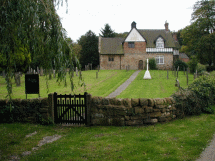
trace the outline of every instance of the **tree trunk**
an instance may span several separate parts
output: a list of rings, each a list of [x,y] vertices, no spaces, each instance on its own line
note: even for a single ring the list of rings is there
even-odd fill
[[[17,87],[21,85],[20,75],[19,72],[16,72],[15,75],[15,82]]]

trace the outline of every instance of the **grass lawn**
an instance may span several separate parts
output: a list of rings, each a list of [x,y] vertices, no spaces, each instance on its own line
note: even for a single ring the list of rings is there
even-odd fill
[[[117,98],[161,98],[168,97],[179,89],[175,86],[175,78],[171,71],[169,71],[169,78],[167,81],[166,77],[167,71],[158,70],[151,70],[150,73],[153,79],[149,80],[143,80],[143,75],[144,77],[145,69],[138,74],[136,79],[129,85],[127,89],[120,94]],[[114,91],[124,82],[136,71],[132,70],[128,71],[122,70],[100,70],[99,73],[98,79],[96,79],[96,74],[97,70],[91,70],[87,71],[82,71],[83,78],[86,85],[86,91],[94,96],[98,96],[105,97]],[[48,93],[56,92],[60,94],[70,94],[71,92],[70,85],[69,76],[67,76],[67,87],[64,86],[64,82],[58,83],[56,82],[56,78],[48,81],[48,87],[49,91],[47,92],[46,79],[43,75],[40,79],[40,97],[47,97]],[[19,98],[24,99],[26,98],[25,91],[25,87],[24,76],[22,76],[21,81],[21,86],[17,88],[13,79],[13,94],[12,98]],[[7,93],[5,79],[0,76],[0,99],[4,99],[6,97]],[[79,80],[75,75],[74,80],[76,87],[74,91],[75,94],[84,93],[84,88],[77,85]],[[183,72],[179,72],[179,80],[182,87],[187,87],[186,82],[186,75],[183,74]],[[36,94],[29,94],[27,98],[36,98],[39,96]],[[193,82],[193,75],[189,75],[189,83]]]
[[[140,72],[136,78],[121,94],[116,97],[119,98],[162,98],[169,97],[178,90],[178,87],[175,87],[176,77],[175,78],[173,73],[172,75],[172,71],[169,71],[169,79],[167,79],[167,71],[161,70],[150,70],[150,74],[152,78],[153,79],[147,80],[143,80],[144,74],[145,74],[145,70],[144,70]],[[178,79],[182,88],[186,88],[187,87],[187,83],[186,76],[183,71],[180,71],[178,75]],[[189,74],[189,84],[193,82],[193,75]]]
[[[29,156],[21,157],[21,160],[26,160],[37,161],[44,160],[48,161],[55,160],[129,160],[154,160],[158,161],[163,160],[168,161],[194,160],[199,157],[199,156],[212,138],[215,131],[215,114],[203,114],[201,115],[177,120],[164,124],[159,124],[152,126],[122,127],[106,127],[102,126],[98,127],[63,127],[55,125],[53,126],[47,126],[27,124],[0,124],[0,160],[8,160],[10,155],[21,155],[25,151],[32,151],[32,148],[36,146],[41,139],[46,136],[51,136],[57,134],[63,137],[53,143],[49,143],[42,146],[36,151]],[[24,136],[32,132],[37,131],[37,134],[28,138]]]
[[[96,74],[97,70],[91,70],[87,71],[82,71],[83,78],[86,85],[86,91],[94,96],[100,96],[104,97],[107,96],[115,90],[132,75],[135,71],[133,70],[128,71],[128,72],[124,70],[100,70],[98,75],[98,79],[96,79]],[[64,87],[64,82],[58,83],[56,81],[57,78],[50,80],[49,80],[48,84],[49,90],[47,94],[46,80],[45,76],[41,76],[43,77],[40,77],[40,96],[43,97],[47,97],[48,93],[52,93],[56,92],[60,94],[70,94],[71,92],[69,76],[67,76],[67,87]],[[20,87],[16,87],[14,79],[13,82],[13,94],[12,98],[19,98],[24,99],[26,98],[25,91],[25,81],[24,76],[22,76],[21,81],[21,85]],[[5,80],[1,75],[0,78],[0,99],[4,99],[7,95],[6,85]],[[79,81],[78,78],[75,74],[74,78],[74,82],[76,86],[74,93],[79,94],[79,93],[83,94],[84,92],[84,88],[77,85]],[[28,98],[37,98],[39,94],[30,94],[29,93]]]

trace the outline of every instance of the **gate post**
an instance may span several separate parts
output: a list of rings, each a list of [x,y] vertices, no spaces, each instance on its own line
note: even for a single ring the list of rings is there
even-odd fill
[[[58,119],[57,106],[57,94],[58,93],[54,92],[53,99],[54,113],[54,123],[58,123]]]
[[[91,109],[90,105],[91,101],[91,95],[86,92],[84,93],[86,100],[86,126],[90,126],[90,125],[91,119],[90,121],[91,113]]]
[[[53,123],[54,123],[54,106],[55,108],[54,103],[54,95],[55,94],[51,93],[49,94],[48,95],[48,100],[49,104],[48,111],[50,117]]]

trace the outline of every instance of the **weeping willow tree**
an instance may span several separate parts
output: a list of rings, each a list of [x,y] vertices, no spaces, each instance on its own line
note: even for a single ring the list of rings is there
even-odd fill
[[[59,17],[56,12],[56,7],[63,3],[67,4],[67,0],[2,0],[0,2],[0,51],[2,58],[2,64],[4,64],[6,75],[7,89],[8,93],[7,97],[11,100],[12,90],[12,78],[14,70],[14,66],[19,63],[14,57],[16,56],[16,52],[21,46],[27,50],[23,50],[23,56],[29,56],[30,52],[30,60],[33,61],[37,60],[42,68],[46,70],[44,71],[49,71],[54,68],[57,74],[57,81],[62,81],[66,80],[66,67],[70,69],[71,90],[73,91],[74,87],[71,71],[74,67],[73,62],[76,62],[76,66],[78,63],[78,69],[80,66],[78,61],[75,57],[75,60],[71,60],[71,50],[69,46],[65,40],[66,38],[65,31],[62,27]],[[82,79],[80,75],[80,82]],[[83,82],[80,83],[83,85]],[[47,75],[48,73],[44,73]]]

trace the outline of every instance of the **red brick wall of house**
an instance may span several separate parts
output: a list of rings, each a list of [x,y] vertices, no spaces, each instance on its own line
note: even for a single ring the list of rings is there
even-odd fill
[[[128,46],[128,42],[125,42],[123,46],[125,55],[127,53],[133,54],[136,53],[134,54],[146,53],[146,42],[133,42],[135,43],[135,47],[133,48],[129,48]]]
[[[125,69],[127,68],[125,67],[129,65],[131,70],[136,70],[138,69],[140,60],[144,61],[143,62],[143,68],[147,67],[145,62],[147,58],[154,58],[159,55],[163,55],[164,57],[164,64],[157,65],[158,68],[161,69],[171,69],[173,64],[173,54],[171,53],[146,53],[146,42],[135,42],[135,48],[129,48],[128,46],[128,42],[125,42],[124,45],[124,55],[100,55],[100,68],[103,69],[120,69],[120,65],[121,65],[121,69]],[[114,61],[109,61],[108,58],[111,57],[109,56],[114,57]]]

